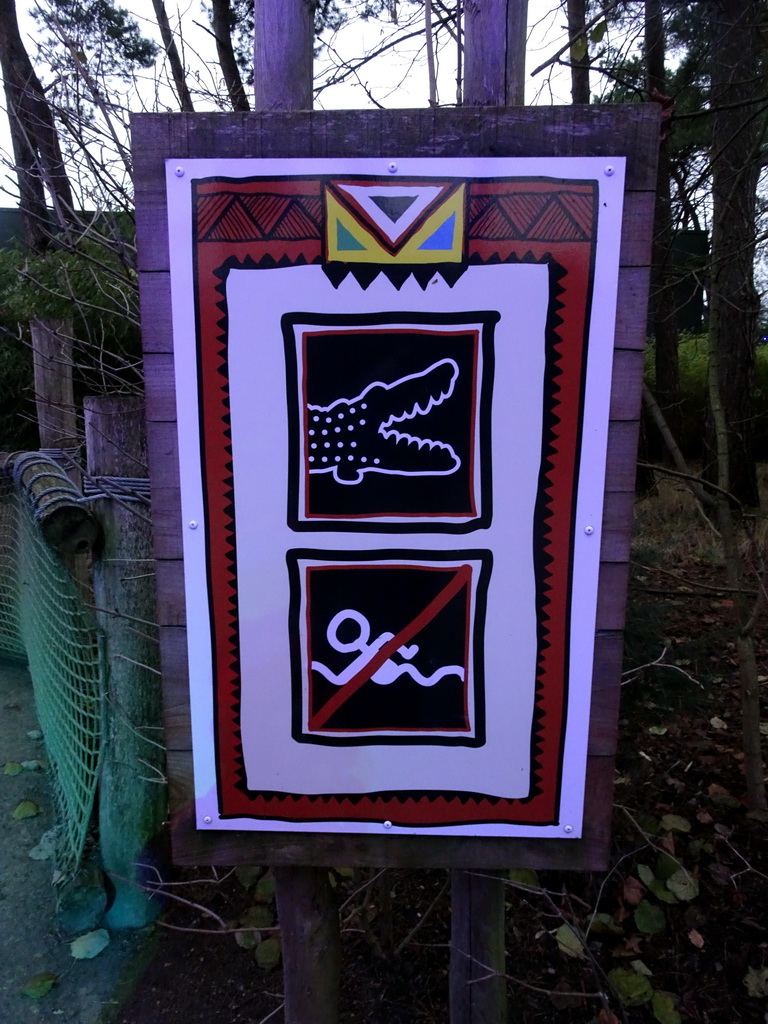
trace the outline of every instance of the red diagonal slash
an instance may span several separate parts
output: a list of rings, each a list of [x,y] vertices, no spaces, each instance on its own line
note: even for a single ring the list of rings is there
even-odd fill
[[[439,592],[420,614],[380,648],[371,658],[369,662],[362,668],[343,686],[326,703],[309,721],[310,730],[321,729],[335,712],[369,680],[373,675],[390,657],[397,650],[404,645],[426,626],[471,579],[471,566],[465,565],[459,567],[446,586]]]

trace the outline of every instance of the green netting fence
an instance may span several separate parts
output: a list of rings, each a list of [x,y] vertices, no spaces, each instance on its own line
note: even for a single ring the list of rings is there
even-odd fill
[[[0,655],[26,659],[33,684],[36,709],[45,744],[54,797],[56,866],[63,876],[72,875],[81,860],[91,820],[98,779],[103,719],[103,661],[95,619],[59,552],[85,550],[91,545],[87,535],[93,526],[92,516],[78,505],[79,494],[58,464],[36,452],[0,457]]]

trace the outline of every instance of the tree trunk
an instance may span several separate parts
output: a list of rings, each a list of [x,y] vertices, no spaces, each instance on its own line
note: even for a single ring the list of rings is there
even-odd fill
[[[660,139],[653,241],[650,298],[650,316],[655,342],[654,350],[656,378],[655,395],[667,423],[679,442],[681,434],[680,386],[678,352],[678,336],[675,305],[675,283],[672,273],[672,258],[673,227],[671,209],[670,164],[668,141],[665,131]],[[646,0],[645,29],[646,90],[651,98],[660,101],[666,95],[665,40],[662,0]],[[657,444],[650,454],[652,459],[666,450]]]
[[[250,107],[234,53],[231,34],[232,26],[232,14],[230,0],[212,0],[212,23],[218,57],[228,94],[233,110],[243,112],[249,111]]]
[[[170,66],[181,110],[185,112],[193,112],[194,108],[190,92],[187,85],[185,72],[170,25],[163,0],[152,0],[156,20],[161,36],[163,44]]]
[[[586,33],[586,0],[567,0],[568,33],[571,44],[570,58],[571,66],[571,87],[572,103],[577,104],[589,104],[590,97],[588,39]]]
[[[464,0],[464,105],[524,105],[526,35],[528,0]]]
[[[761,129],[757,43],[758,37],[753,0],[712,0],[711,13],[713,62],[712,66],[711,103],[713,111],[712,150],[713,223],[710,286],[710,325],[718,350],[718,383],[728,435],[725,486],[746,506],[758,506],[759,496],[753,447],[752,402],[755,332],[759,302],[753,279],[755,244],[755,215]],[[717,449],[710,439],[710,462],[717,462]]]
[[[41,84],[35,72],[25,48],[19,31],[14,0],[0,0],[0,69],[3,78],[19,191],[19,205],[23,215],[27,245],[35,252],[44,252],[49,242],[52,218],[46,203],[46,189],[53,202],[56,222],[62,227],[71,221],[73,208],[72,193],[65,169],[53,116]]]

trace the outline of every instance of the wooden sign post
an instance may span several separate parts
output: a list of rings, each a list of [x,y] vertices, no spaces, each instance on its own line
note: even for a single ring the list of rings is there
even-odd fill
[[[133,122],[150,457],[175,859],[182,863],[399,866],[494,870],[512,866],[600,869],[607,859],[658,131],[656,108],[614,107],[221,115],[138,115]]]

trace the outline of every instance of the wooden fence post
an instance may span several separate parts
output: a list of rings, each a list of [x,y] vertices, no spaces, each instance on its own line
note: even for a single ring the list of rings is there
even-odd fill
[[[72,323],[67,320],[40,319],[31,321],[30,327],[32,343],[35,399],[41,449],[67,448],[78,444],[77,419],[74,401],[73,376]]]
[[[141,885],[157,882],[165,859],[162,838],[166,799],[161,723],[161,691],[155,619],[154,567],[149,509],[145,503],[121,499],[119,491],[131,489],[122,481],[147,477],[146,441],[143,399],[132,396],[100,396],[85,399],[85,426],[89,475],[105,479],[103,489],[117,495],[94,501],[94,511],[103,525],[105,538],[101,557],[93,562],[93,590],[97,616],[106,639],[107,677],[105,703],[105,732],[99,807],[100,845],[104,870],[114,888],[114,900],[105,918],[111,927],[141,927],[155,918],[160,909],[160,900],[151,898]]]
[[[283,951],[285,1011],[285,1024],[336,1024],[338,1011],[340,940],[338,911],[326,870],[309,867],[282,867],[274,870],[278,911]],[[311,109],[313,101],[312,84],[314,29],[313,6],[303,0],[255,0],[254,88],[256,110],[281,110]]]
[[[507,1005],[505,971],[505,919],[504,880],[491,872],[455,870],[451,872],[452,898],[450,978],[450,1024],[507,1024]]]
[[[452,912],[450,978],[450,1024],[507,1024],[507,1003],[505,973],[505,922],[503,881],[491,874],[454,870],[452,874]],[[486,106],[524,103],[526,37],[528,0],[465,0],[465,62],[464,104]]]

